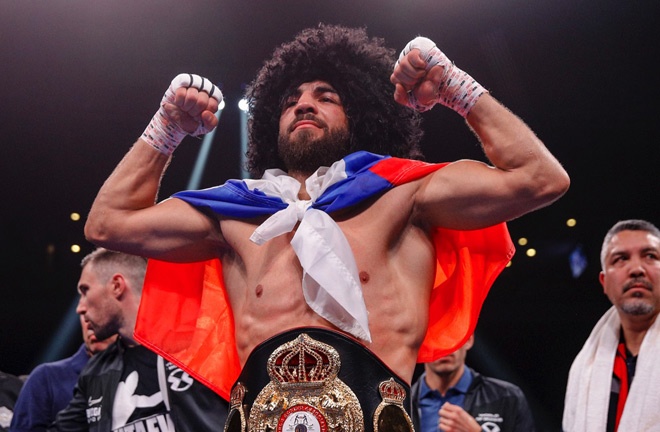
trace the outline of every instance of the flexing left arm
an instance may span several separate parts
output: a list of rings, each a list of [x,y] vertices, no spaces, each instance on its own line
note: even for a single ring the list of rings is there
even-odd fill
[[[415,39],[403,52],[392,76],[396,101],[422,111],[429,109],[437,102],[453,109],[464,117],[481,142],[484,151],[493,166],[474,161],[463,160],[453,163],[422,180],[415,197],[415,215],[418,220],[431,225],[459,229],[474,229],[513,219],[554,202],[566,192],[570,182],[568,174],[535,134],[524,122],[496,100],[468,75],[456,67],[433,44],[431,48],[424,45],[429,39],[422,40],[421,49],[414,46]]]

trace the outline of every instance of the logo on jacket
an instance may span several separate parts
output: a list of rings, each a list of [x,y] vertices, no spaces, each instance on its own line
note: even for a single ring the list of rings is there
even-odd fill
[[[499,413],[479,413],[474,419],[480,424],[483,431],[486,432],[500,432],[501,429],[500,425],[504,422],[504,420]]]
[[[89,396],[88,401],[88,407],[86,410],[86,415],[88,424],[94,423],[100,421],[101,417],[101,403],[103,399],[103,395],[95,399]]]
[[[120,381],[117,387],[112,410],[112,429],[116,430],[127,425],[136,410],[138,415],[142,415],[140,409],[148,409],[157,407],[163,403],[163,396],[160,390],[152,394],[138,394],[138,387],[140,377],[138,371],[133,371],[127,375],[125,381]]]
[[[499,432],[501,431],[500,426],[496,424],[491,422],[487,422],[481,425],[483,431],[486,432]]]
[[[168,374],[167,381],[169,385],[170,390],[177,392],[183,392],[187,390],[192,386],[194,381],[192,377],[187,373],[175,365],[167,361],[166,366],[168,370]]]

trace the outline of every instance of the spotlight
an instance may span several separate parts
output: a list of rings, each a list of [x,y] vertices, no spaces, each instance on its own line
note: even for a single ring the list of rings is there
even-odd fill
[[[240,110],[244,112],[248,112],[249,108],[248,103],[246,99],[242,98],[238,103],[238,106]]]

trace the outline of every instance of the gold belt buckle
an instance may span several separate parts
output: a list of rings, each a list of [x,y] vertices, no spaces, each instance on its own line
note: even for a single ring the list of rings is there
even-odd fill
[[[267,363],[267,371],[271,380],[258,394],[251,409],[248,421],[248,431],[253,432],[269,431],[286,432],[318,432],[341,431],[364,432],[364,416],[356,395],[338,376],[341,363],[339,354],[332,346],[318,341],[303,333],[294,340],[280,346],[270,356]]]

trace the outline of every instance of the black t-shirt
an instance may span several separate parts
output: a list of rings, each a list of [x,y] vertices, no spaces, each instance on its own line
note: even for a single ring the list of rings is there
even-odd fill
[[[159,385],[157,369],[157,355],[146,348],[141,346],[126,348],[124,355],[124,366],[121,379],[118,385],[112,411],[113,415],[112,430],[120,432],[126,431],[155,430],[151,425],[156,425],[158,430],[174,430]]]

